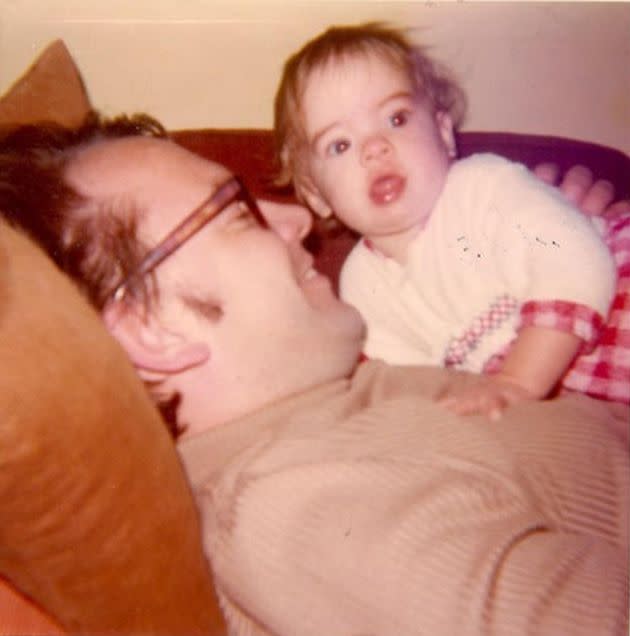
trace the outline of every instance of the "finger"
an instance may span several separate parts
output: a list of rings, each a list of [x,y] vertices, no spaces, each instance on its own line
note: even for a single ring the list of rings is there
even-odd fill
[[[448,389],[443,389],[434,396],[434,401],[441,406],[454,413],[461,414],[462,405],[466,402],[467,398],[461,395],[451,393]]]
[[[584,198],[586,193],[593,183],[593,174],[586,166],[580,165],[576,165],[569,169],[565,174],[559,186],[560,189],[568,200],[579,206]]]
[[[444,406],[450,411],[458,415],[465,415],[484,414],[488,412],[488,401],[486,397],[477,395],[472,396],[460,396],[451,398],[449,401],[444,403]]]
[[[541,180],[551,185],[556,185],[559,175],[559,168],[557,164],[551,163],[542,163],[537,165],[536,165],[533,171]]]
[[[630,200],[623,200],[614,203],[606,208],[604,212],[604,216],[613,216],[626,214],[630,214]]]
[[[496,394],[488,395],[484,402],[483,407],[480,411],[492,421],[496,421],[500,419],[504,410],[508,406],[508,401],[504,395],[494,393]]]
[[[478,408],[468,403],[457,400],[453,400],[442,404],[448,411],[452,413],[457,415],[464,416],[474,414],[479,412]]]
[[[580,206],[583,212],[589,215],[601,215],[611,203],[614,198],[614,187],[610,181],[604,180],[597,180],[587,192]]]
[[[451,381],[445,384],[436,391],[433,396],[433,400],[438,403],[443,405],[450,402],[454,401],[456,398],[457,391],[454,383]]]
[[[450,399],[448,393],[445,389],[443,389],[439,391],[433,396],[433,401],[439,404],[443,405],[447,403]]]

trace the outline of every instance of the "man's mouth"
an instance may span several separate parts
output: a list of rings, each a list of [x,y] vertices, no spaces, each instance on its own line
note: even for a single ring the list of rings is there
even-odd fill
[[[303,289],[310,288],[308,289],[315,288],[324,287],[328,289],[330,286],[330,281],[327,276],[324,275],[313,267],[311,267],[300,275],[299,284]]]
[[[301,282],[307,281],[319,275],[320,274],[316,271],[314,267],[311,267],[303,273],[301,277]]]
[[[301,256],[296,265],[295,272],[297,283],[300,285],[318,275],[318,273],[314,265],[314,257],[309,253],[303,250]]]
[[[404,190],[406,185],[406,179],[399,175],[384,175],[373,180],[369,189],[369,196],[372,202],[378,205],[386,205],[395,201],[400,197]]]
[[[315,268],[311,258],[311,262],[305,265],[301,270],[297,277],[298,284],[302,287],[310,287],[312,283],[319,286],[319,283],[328,282],[328,278],[321,273]]]

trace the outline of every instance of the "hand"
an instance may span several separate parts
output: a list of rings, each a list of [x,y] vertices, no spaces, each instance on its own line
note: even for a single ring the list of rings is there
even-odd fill
[[[465,382],[463,376],[455,376],[439,393],[435,398],[437,402],[452,412],[461,415],[484,414],[494,421],[499,420],[503,412],[509,405],[524,401],[538,399],[534,395],[510,379],[499,373],[492,375],[466,376]]]
[[[552,163],[541,163],[534,168],[534,173],[544,181],[559,188],[567,198],[586,214],[590,216],[597,215],[614,215],[630,212],[630,201],[626,200],[612,202],[615,196],[614,187],[609,181],[601,179],[595,180],[592,171],[583,165],[576,165],[570,168],[560,179],[559,169],[557,165]]]

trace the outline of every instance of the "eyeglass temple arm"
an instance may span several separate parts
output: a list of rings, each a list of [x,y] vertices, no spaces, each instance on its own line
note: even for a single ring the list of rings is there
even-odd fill
[[[174,228],[141,262],[134,276],[144,276],[155,268],[174,251],[196,233],[212,219],[218,211],[227,205],[240,191],[241,185],[236,178],[232,178],[217,189],[215,193],[195,209]]]
[[[238,178],[234,177],[222,185],[207,199],[203,202],[177,225],[154,249],[150,251],[140,263],[137,269],[128,276],[119,284],[108,295],[114,298],[120,298],[131,280],[148,274],[179,247],[203,227],[241,191],[242,186]]]

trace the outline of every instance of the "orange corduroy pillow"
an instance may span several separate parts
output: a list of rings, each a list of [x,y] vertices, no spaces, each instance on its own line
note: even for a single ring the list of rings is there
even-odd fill
[[[35,634],[72,633],[223,634],[222,620],[215,597],[212,578],[202,547],[197,511],[173,443],[129,361],[75,287],[30,240],[0,222],[0,358],[4,367],[0,379],[0,519],[0,634]],[[51,43],[20,79],[0,99],[0,128],[47,121],[75,128],[92,109],[81,76],[63,41]]]
[[[7,91],[0,99],[0,127],[48,121],[55,122],[67,127],[75,127],[80,125],[91,108],[89,97],[80,73],[63,40],[57,40],[48,45],[28,69]]]

